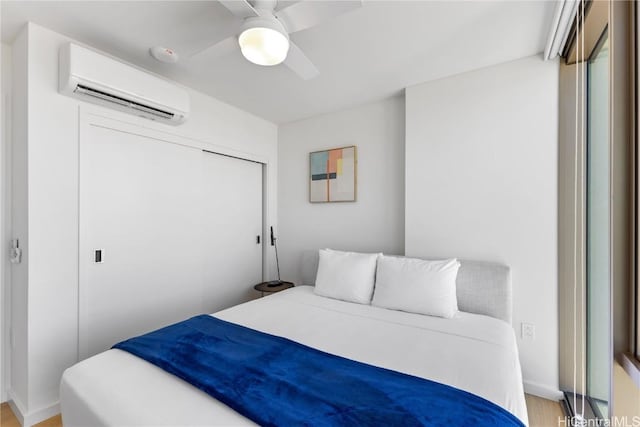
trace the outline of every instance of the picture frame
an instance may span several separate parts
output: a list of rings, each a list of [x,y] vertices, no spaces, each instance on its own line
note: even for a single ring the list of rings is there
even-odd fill
[[[347,146],[311,152],[309,155],[309,203],[355,202],[357,197],[357,146]]]

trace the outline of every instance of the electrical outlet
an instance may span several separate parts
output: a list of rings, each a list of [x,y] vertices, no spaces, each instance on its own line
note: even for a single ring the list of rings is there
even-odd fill
[[[533,341],[535,337],[535,327],[533,324],[529,323],[523,323],[525,322],[521,323],[521,336],[523,340]]]

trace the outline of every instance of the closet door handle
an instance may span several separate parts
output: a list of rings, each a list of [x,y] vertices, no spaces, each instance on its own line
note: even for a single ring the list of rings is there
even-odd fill
[[[260,244],[261,240],[260,235],[257,235],[256,238],[256,244]]]

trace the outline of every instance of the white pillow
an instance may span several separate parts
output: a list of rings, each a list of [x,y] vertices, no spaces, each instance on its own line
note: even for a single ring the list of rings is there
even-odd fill
[[[319,250],[319,261],[315,287],[315,293],[322,296],[363,304],[370,304],[375,281],[376,261],[380,254],[370,254],[336,251],[328,249]]]
[[[371,304],[379,307],[448,318],[452,317],[457,313],[456,280],[457,274],[460,264],[456,259],[437,261],[430,261],[418,259],[398,257],[379,256],[377,264],[375,291]]]

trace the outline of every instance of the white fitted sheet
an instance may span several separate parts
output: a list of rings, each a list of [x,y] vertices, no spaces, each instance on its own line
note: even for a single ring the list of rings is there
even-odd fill
[[[215,313],[218,318],[268,333],[285,337],[320,350],[358,361],[437,381],[478,395],[503,407],[528,424],[519,359],[514,333],[510,324],[487,316],[459,312],[452,320],[403,312],[335,300],[315,295],[311,286],[301,286]],[[61,404],[64,426],[205,425],[245,425],[253,423],[225,405],[180,379],[135,356],[120,350],[109,350],[81,362],[66,370],[61,381]]]

